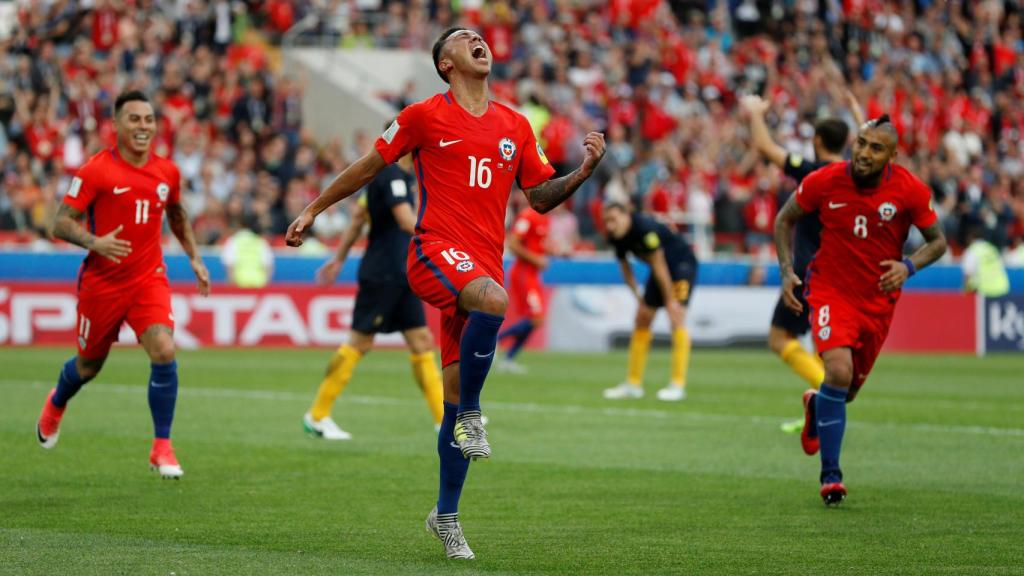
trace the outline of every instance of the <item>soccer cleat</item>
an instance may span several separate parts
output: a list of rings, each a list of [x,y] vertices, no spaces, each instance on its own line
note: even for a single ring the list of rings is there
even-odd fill
[[[684,386],[674,384],[670,383],[665,387],[657,391],[657,397],[659,400],[668,402],[681,401],[686,399],[686,390]]]
[[[804,419],[798,419],[784,422],[780,425],[780,429],[785,433],[790,434],[799,434],[804,428]]]
[[[454,438],[464,457],[471,460],[486,459],[491,456],[491,449],[487,440],[487,433],[483,426],[482,417],[479,411],[471,411],[458,415],[454,430]]]
[[[513,374],[514,375],[525,375],[530,371],[527,367],[512,360],[507,358],[497,363],[498,372]]]
[[[166,479],[180,479],[183,475],[183,471],[177,459],[169,439],[154,439],[154,441],[150,456],[150,470],[158,472],[161,478]]]
[[[52,398],[56,392],[55,388],[50,391],[45,401],[36,427],[37,439],[41,447],[45,449],[52,449],[57,443],[59,436],[59,427],[65,409],[54,406],[52,402]]]
[[[445,515],[454,517],[453,521],[440,522],[436,505],[428,515],[425,523],[427,532],[439,539],[444,544],[446,556],[450,559],[464,559],[469,560],[474,559],[475,555],[468,545],[464,536],[461,525],[457,519],[457,514]]]
[[[806,455],[811,456],[819,452],[820,446],[820,442],[817,435],[811,436],[810,433],[815,416],[815,402],[817,392],[813,389],[808,389],[803,395],[803,401],[805,417],[800,436],[802,448]]]
[[[351,434],[341,429],[330,417],[326,417],[318,421],[313,419],[312,414],[307,412],[303,418],[303,422],[305,431],[313,436],[329,440],[348,440],[352,438]]]
[[[821,485],[820,494],[826,506],[838,505],[844,501],[847,494],[847,490],[841,480],[824,483]]]
[[[606,399],[638,399],[643,397],[644,391],[642,387],[631,384],[627,382],[625,382],[617,386],[603,390],[603,397]]]

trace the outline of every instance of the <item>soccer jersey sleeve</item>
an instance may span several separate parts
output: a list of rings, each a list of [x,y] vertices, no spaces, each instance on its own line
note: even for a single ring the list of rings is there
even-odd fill
[[[816,162],[812,162],[805,159],[800,154],[788,154],[786,158],[783,170],[786,175],[797,182],[801,182],[810,174],[820,167]]]
[[[517,218],[513,226],[513,234],[520,240],[524,239],[531,230],[531,223],[525,214],[520,214]]]
[[[822,199],[822,195],[825,188],[824,183],[825,177],[823,173],[819,171],[810,174],[802,181],[795,194],[795,198],[798,205],[807,213],[818,211]]]
[[[556,172],[550,164],[535,137],[528,123],[524,120],[525,125],[526,143],[518,173],[518,181],[521,188],[526,189],[536,186],[548,180]]]
[[[181,176],[177,166],[172,164],[170,172],[171,172],[169,185],[170,189],[166,203],[169,205],[181,204]]]
[[[415,103],[403,109],[395,120],[377,140],[375,144],[376,149],[387,163],[393,163],[419,146],[422,134],[423,103]]]
[[[397,170],[393,177],[388,181],[383,190],[385,202],[388,207],[392,208],[397,205],[410,202],[410,192],[408,183]]]
[[[81,168],[73,179],[64,197],[63,202],[79,212],[86,212],[95,199],[97,182],[97,173],[92,162],[88,162]]]
[[[920,229],[924,229],[933,225],[937,220],[937,215],[934,210],[931,190],[921,182],[917,181],[914,188],[913,202],[911,206],[911,216],[913,225]]]

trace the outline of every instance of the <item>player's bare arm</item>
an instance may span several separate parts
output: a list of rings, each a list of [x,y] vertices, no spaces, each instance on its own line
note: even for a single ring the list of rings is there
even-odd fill
[[[684,319],[682,307],[675,297],[671,275],[668,266],[663,249],[659,248],[651,254],[647,255],[645,259],[651,267],[651,271],[662,293],[664,303],[672,325],[677,328],[682,327]]]
[[[802,281],[793,270],[792,244],[793,230],[796,222],[806,214],[796,200],[796,194],[792,194],[778,214],[775,223],[774,237],[782,282],[782,295],[785,306],[798,313],[802,312],[803,306],[793,294],[793,288],[802,285]]]
[[[741,98],[741,104],[750,116],[751,139],[754,146],[763,156],[778,166],[784,166],[787,154],[784,148],[776,143],[771,136],[765,118],[766,113],[770,107],[769,103],[759,96],[755,95],[748,95]]]
[[[373,149],[339,174],[317,198],[310,203],[289,227],[286,236],[286,242],[289,246],[296,247],[301,246],[303,242],[302,238],[304,234],[312,225],[318,215],[332,205],[356,192],[372,180],[388,165],[377,150]]]
[[[524,190],[532,208],[540,213],[547,213],[571,196],[593,172],[605,154],[605,142],[603,133],[591,132],[586,137],[584,141],[585,155],[581,166],[566,176],[550,180],[533,187]]]
[[[638,283],[636,281],[632,268],[627,260],[623,258],[617,260],[618,261],[623,278],[626,284],[637,299],[642,299],[642,295],[640,291]]]
[[[209,295],[210,289],[210,280],[208,271],[199,252],[192,228],[189,222],[187,212],[182,204],[167,204],[166,213],[169,227],[181,245],[184,252],[188,255],[192,269],[196,277],[199,291],[203,296]]]
[[[407,203],[401,203],[392,207],[391,211],[394,218],[400,229],[410,235],[415,235],[416,216],[411,205]]]
[[[67,204],[61,204],[51,226],[50,235],[97,253],[117,263],[121,263],[121,258],[127,257],[131,252],[131,244],[128,240],[118,239],[117,235],[123,230],[123,226],[119,226],[104,236],[96,236],[86,230],[78,221],[83,213]]]
[[[546,269],[548,266],[548,259],[544,254],[536,253],[527,249],[519,238],[514,233],[508,236],[509,248],[512,253],[519,258],[535,266],[540,269]]]
[[[947,242],[937,222],[920,231],[927,242],[917,250],[913,254],[903,261],[887,260],[880,263],[886,271],[882,274],[879,280],[879,286],[882,291],[889,292],[900,289],[911,274],[910,269],[912,265],[915,272],[937,261],[947,251]],[[910,261],[910,267],[905,261]]]
[[[343,267],[351,248],[359,238],[363,236],[368,219],[366,211],[361,205],[357,204],[353,211],[351,224],[344,232],[338,249],[334,255],[317,270],[316,277],[317,283],[323,286],[328,286],[334,283]]]

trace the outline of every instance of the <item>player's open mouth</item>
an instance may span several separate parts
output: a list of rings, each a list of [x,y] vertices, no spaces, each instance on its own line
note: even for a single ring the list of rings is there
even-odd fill
[[[133,139],[136,143],[143,144],[147,144],[150,140],[150,135],[145,133],[141,134],[134,134]]]
[[[486,60],[487,56],[486,49],[482,45],[478,45],[473,48],[471,54],[474,59],[481,60]]]

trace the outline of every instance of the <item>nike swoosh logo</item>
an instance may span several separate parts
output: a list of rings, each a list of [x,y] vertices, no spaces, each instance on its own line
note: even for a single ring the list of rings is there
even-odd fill
[[[442,148],[458,143],[462,141],[460,138],[459,140],[447,141],[447,142],[443,139],[441,139],[439,143],[440,147]]]
[[[825,421],[818,421],[817,425],[819,428],[823,427],[827,427],[838,424],[842,422],[842,420],[836,419],[837,420]]]
[[[151,380],[150,385],[151,387],[155,387],[159,388],[171,386],[171,383],[159,384]]]
[[[132,188],[131,187],[127,187],[119,188],[121,187],[117,187],[113,188],[113,194],[118,195],[128,191]]]
[[[461,449],[456,442],[450,442],[450,446],[456,449],[462,450]]]
[[[847,206],[847,203],[839,203],[829,202],[829,208],[832,209],[836,209]]]
[[[474,352],[474,356],[478,358],[487,358],[493,356],[494,352],[494,350],[493,349],[490,353],[486,354],[483,355],[477,352]]]

